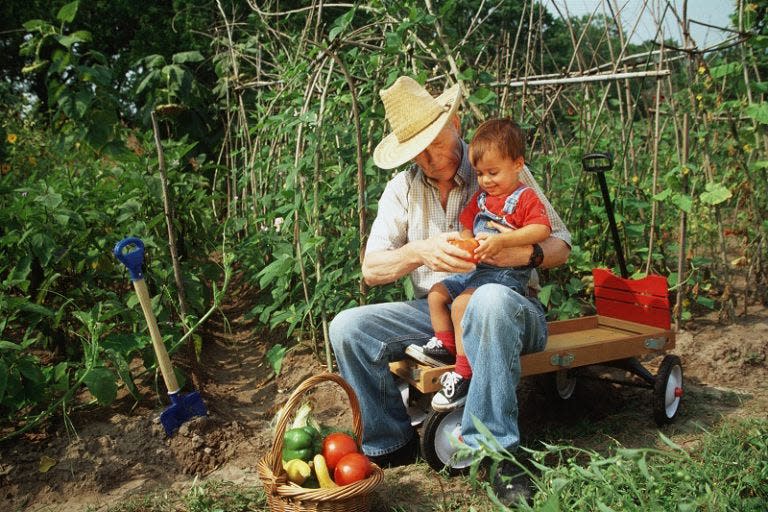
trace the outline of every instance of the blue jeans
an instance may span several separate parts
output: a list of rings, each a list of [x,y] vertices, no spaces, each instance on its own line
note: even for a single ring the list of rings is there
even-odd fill
[[[530,300],[502,285],[487,284],[477,288],[469,302],[462,321],[464,348],[474,372],[462,420],[462,438],[468,446],[478,448],[481,436],[474,426],[472,416],[477,417],[506,449],[515,450],[519,443],[516,390],[520,377],[520,354],[544,350],[547,334],[543,306],[536,300]],[[330,338],[341,374],[354,389],[360,402],[363,426],[363,452],[370,456],[388,454],[407,444],[413,434],[408,415],[388,366],[388,362],[403,359],[405,348],[412,343],[423,345],[432,337],[432,331],[426,298],[407,302],[368,305],[341,311],[330,324]]]

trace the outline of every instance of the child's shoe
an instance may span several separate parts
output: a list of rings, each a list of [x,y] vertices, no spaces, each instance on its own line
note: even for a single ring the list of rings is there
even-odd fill
[[[470,380],[462,377],[457,373],[453,372],[447,372],[441,375],[440,380],[442,386],[442,390],[435,394],[431,402],[431,407],[436,411],[441,412],[450,411],[462,406],[466,401]]]
[[[426,355],[443,362],[446,364],[453,364],[455,361],[455,355],[448,350],[437,337],[432,337],[423,347],[422,352]]]

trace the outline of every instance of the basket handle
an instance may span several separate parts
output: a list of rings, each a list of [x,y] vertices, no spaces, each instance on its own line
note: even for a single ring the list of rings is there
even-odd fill
[[[283,412],[276,426],[275,437],[271,453],[273,466],[273,474],[277,475],[283,471],[282,458],[283,438],[291,415],[299,405],[304,394],[311,389],[324,382],[331,381],[339,385],[347,394],[353,414],[353,429],[358,447],[361,452],[362,424],[359,403],[354,391],[348,383],[340,375],[326,372],[311,377],[303,381],[292,393],[283,408]]]

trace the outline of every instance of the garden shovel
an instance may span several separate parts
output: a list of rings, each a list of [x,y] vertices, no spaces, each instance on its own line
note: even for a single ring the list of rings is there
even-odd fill
[[[180,389],[168,354],[159,331],[155,317],[151,307],[151,302],[143,275],[142,268],[144,253],[144,244],[139,238],[131,237],[118,242],[113,251],[118,260],[126,266],[129,272],[137,295],[147,322],[158,363],[172,404],[160,415],[160,420],[168,436],[172,436],[175,431],[186,421],[195,416],[207,416],[207,410],[197,390],[185,395],[179,393]]]

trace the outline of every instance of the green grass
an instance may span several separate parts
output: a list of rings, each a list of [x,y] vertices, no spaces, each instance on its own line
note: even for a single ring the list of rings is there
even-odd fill
[[[533,452],[534,464],[540,472],[535,481],[538,491],[531,506],[520,507],[519,510],[559,511],[563,510],[630,511],[636,510],[683,511],[764,511],[768,503],[768,420],[750,420],[742,422],[725,424],[713,432],[705,433],[697,447],[689,453],[661,434],[662,448],[629,449],[618,446],[607,457],[594,451],[565,446],[548,446],[546,450]]]

